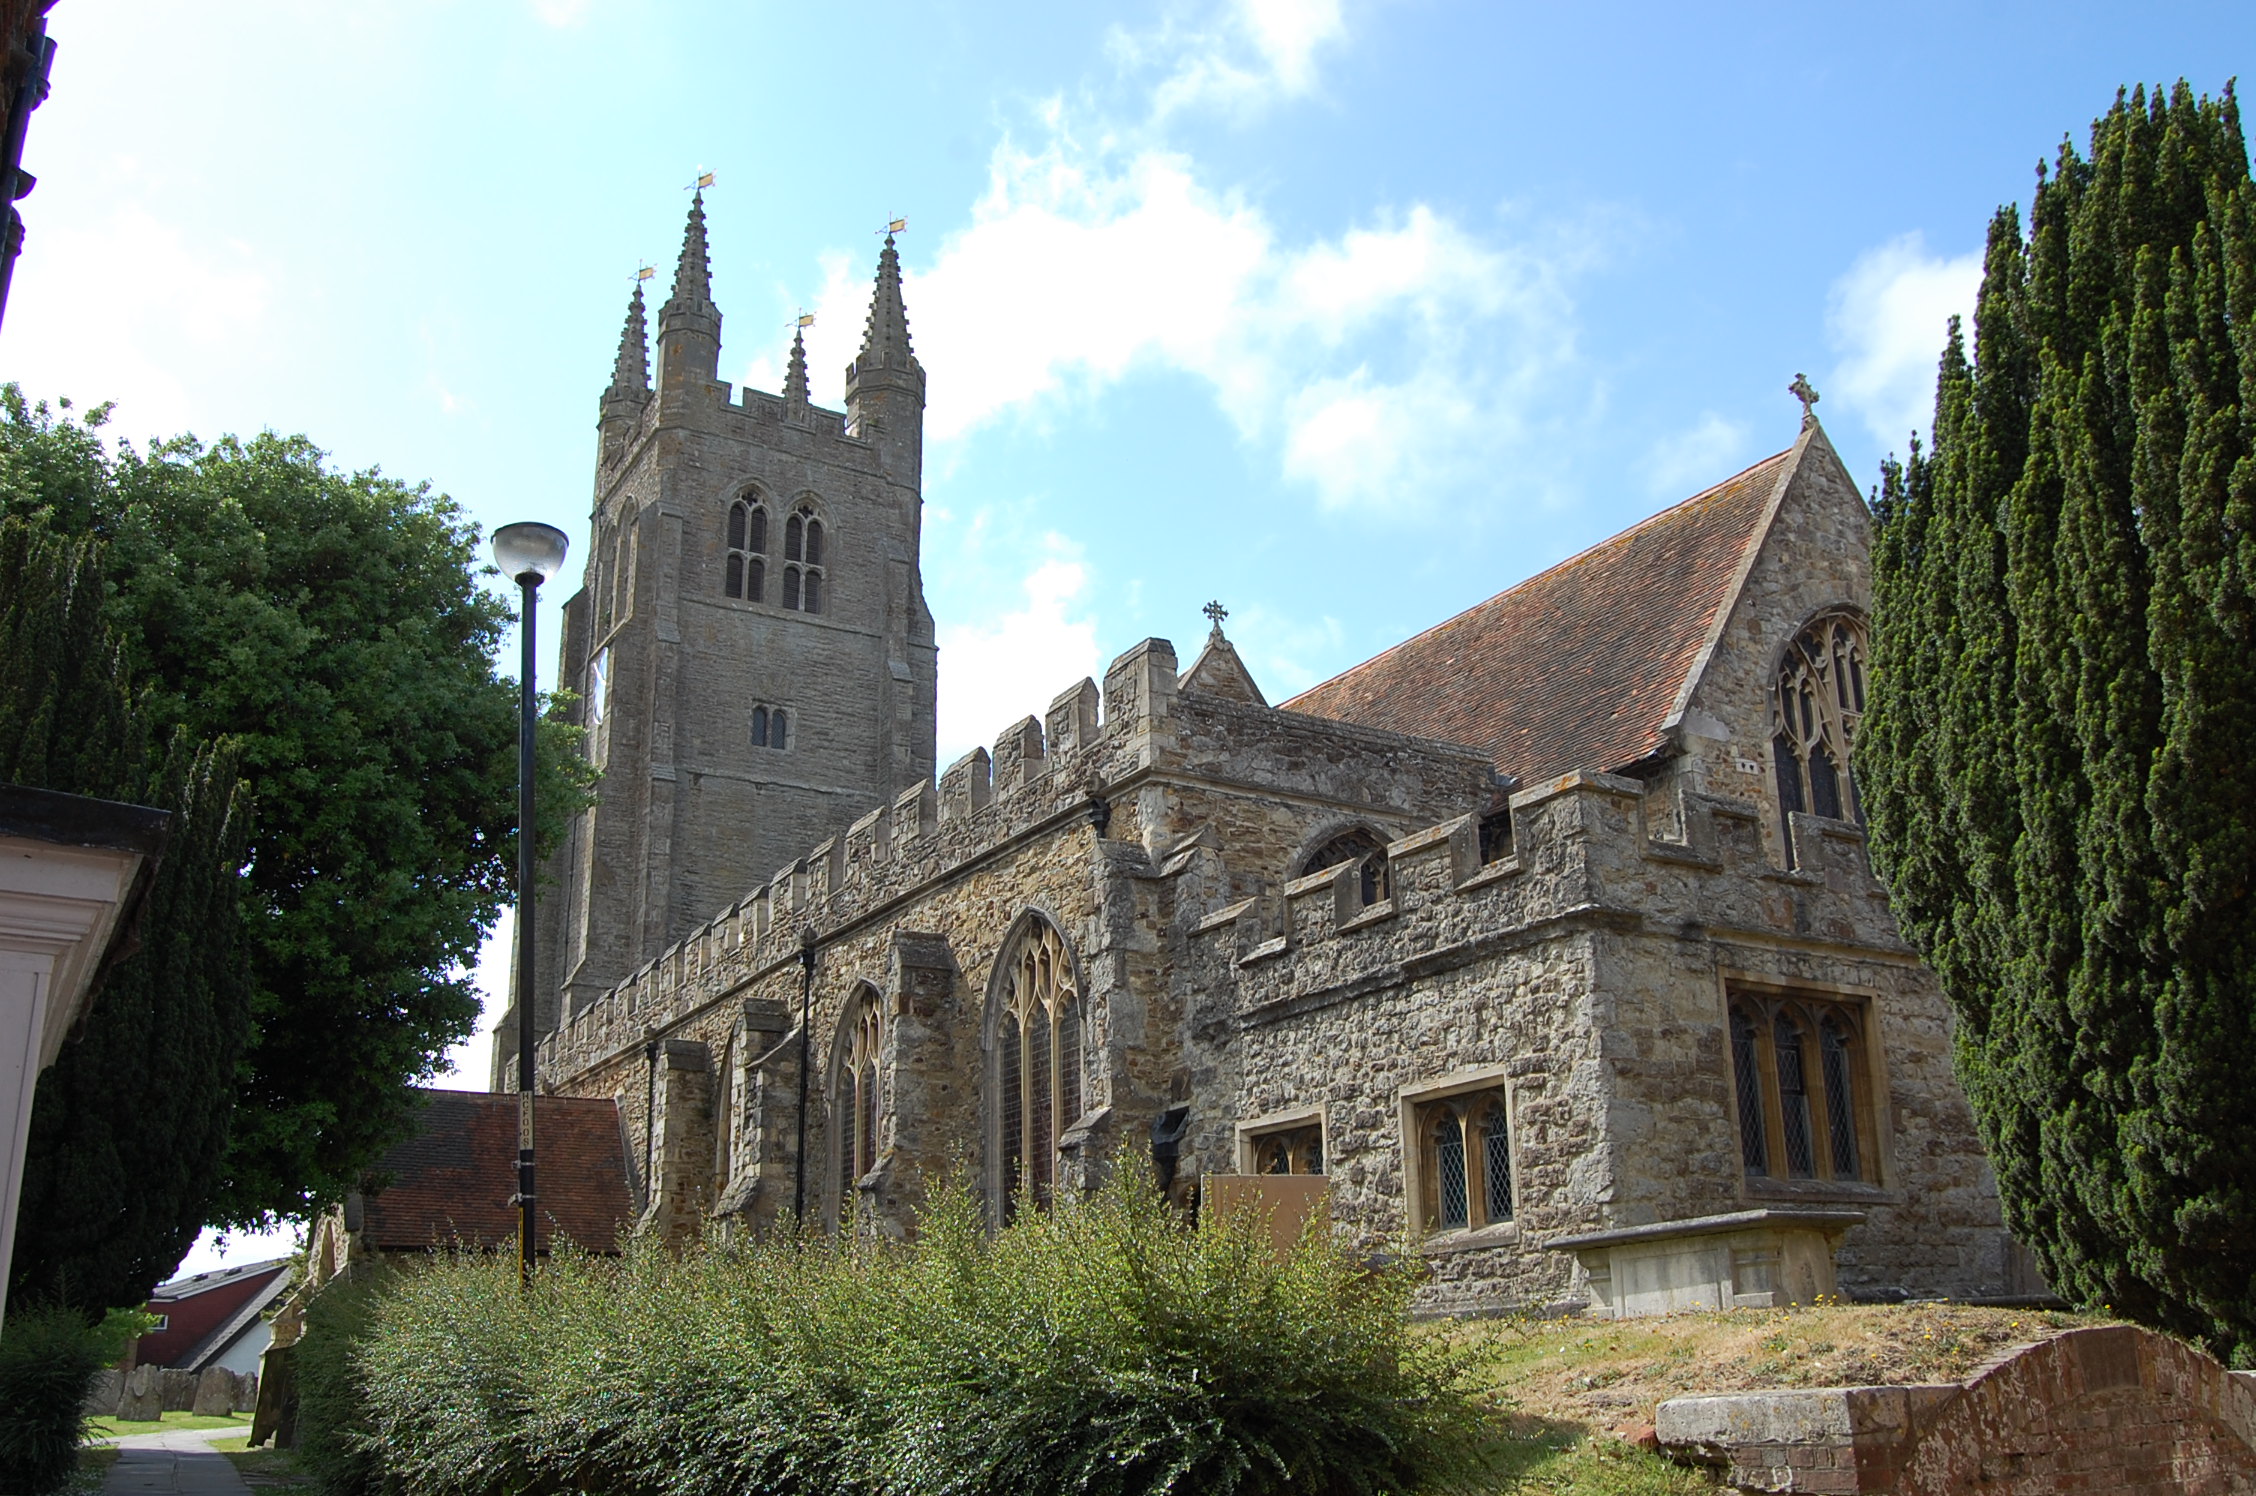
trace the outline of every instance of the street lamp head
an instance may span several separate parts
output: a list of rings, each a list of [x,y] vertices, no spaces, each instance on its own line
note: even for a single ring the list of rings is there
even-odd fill
[[[567,537],[561,530],[541,522],[517,522],[500,527],[493,533],[492,546],[495,562],[504,575],[521,585],[536,587],[553,578],[561,571],[568,545]]]

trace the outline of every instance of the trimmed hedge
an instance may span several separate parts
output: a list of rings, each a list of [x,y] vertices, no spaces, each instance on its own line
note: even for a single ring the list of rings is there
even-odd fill
[[[0,1331],[0,1490],[15,1496],[40,1496],[63,1489],[75,1473],[85,1424],[84,1405],[102,1368],[122,1349],[76,1310],[42,1306],[10,1310]]]
[[[302,1455],[331,1492],[471,1496],[538,1491],[668,1496],[729,1492],[958,1496],[1328,1493],[1345,1496],[1450,1488],[1476,1472],[1484,1427],[1461,1354],[1407,1330],[1408,1269],[1369,1269],[1318,1232],[1281,1260],[1255,1220],[1183,1226],[1145,1182],[1131,1180],[991,1233],[967,1192],[943,1190],[911,1243],[809,1241],[711,1243],[678,1255],[638,1246],[619,1259],[566,1257],[544,1267],[530,1295],[519,1294],[512,1260],[458,1254],[319,1297],[300,1351]]]

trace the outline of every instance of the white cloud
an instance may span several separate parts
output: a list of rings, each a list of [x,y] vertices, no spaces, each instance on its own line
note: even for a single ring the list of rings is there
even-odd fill
[[[907,270],[905,292],[919,358],[934,374],[925,431],[937,446],[1051,399],[1085,397],[1141,368],[1170,369],[1205,381],[1246,440],[1274,444],[1283,473],[1308,484],[1328,509],[1369,502],[1396,507],[1523,439],[1535,395],[1574,355],[1574,316],[1565,285],[1581,254],[1572,244],[1543,249],[1484,237],[1423,204],[1300,246],[1285,244],[1265,214],[1238,194],[1206,186],[1189,158],[1153,146],[1124,156],[1082,148],[1061,122],[1039,151],[1000,145],[972,221]],[[868,293],[868,267],[828,261],[809,350],[817,400],[840,399],[840,371],[858,346]],[[776,368],[769,353],[752,367],[763,376]]]
[[[1644,465],[1650,493],[1683,497],[1733,471],[1749,435],[1747,426],[1708,410],[1695,425],[1656,442]]]
[[[1231,0],[1198,16],[1179,6],[1158,27],[1140,32],[1116,27],[1107,38],[1110,51],[1127,73],[1160,73],[1149,94],[1150,118],[1155,124],[1185,110],[1204,107],[1243,115],[1314,90],[1318,82],[1318,51],[1345,38],[1346,29],[1341,0]]]
[[[1926,253],[1923,237],[1915,231],[1863,253],[1833,285],[1828,328],[1843,355],[1827,390],[1862,420],[1877,440],[1893,448],[1914,429],[1926,430],[1931,421],[1936,370],[1951,315],[1970,316],[1981,276],[1982,262],[1978,252],[1947,259]]]
[[[1053,697],[1079,679],[1099,674],[1096,619],[1087,612],[1088,572],[1073,546],[1054,534],[1046,538],[1048,553],[1022,580],[1024,606],[984,622],[942,627],[939,636],[938,756],[942,766],[992,739],[1011,723],[1030,714],[1040,717]]]
[[[273,294],[270,275],[243,244],[192,239],[143,208],[127,204],[88,228],[43,226],[29,242],[16,273],[16,287],[36,286],[36,295],[19,295],[10,303],[7,331],[11,371],[35,395],[68,395],[83,406],[107,399],[119,403],[113,431],[132,438],[197,428],[215,419],[199,392],[224,387],[273,342],[260,329]],[[176,371],[196,369],[195,389]]]

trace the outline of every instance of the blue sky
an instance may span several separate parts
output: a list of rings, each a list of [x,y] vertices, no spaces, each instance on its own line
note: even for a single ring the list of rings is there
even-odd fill
[[[2186,78],[2212,92],[2256,53],[2256,8],[2240,5],[1573,6],[1409,0],[1208,0],[1110,5],[397,0],[376,7],[246,0],[221,10],[145,0],[68,0],[56,9],[54,97],[34,118],[25,163],[40,177],[0,349],[0,373],[37,395],[116,400],[118,435],[303,430],[345,464],[432,482],[489,526],[528,516],[563,525],[583,555],[596,413],[635,266],[672,267],[693,172],[718,173],[708,200],[726,379],[774,389],[795,311],[812,309],[816,398],[836,404],[885,218],[901,213],[911,330],[930,378],[925,585],[940,626],[942,760],[974,745],[1146,634],[1195,645],[1210,596],[1272,700],[1325,677],[1789,443],[1799,410],[1784,386],[1806,370],[1833,439],[1862,482],[1924,415],[1946,316],[1969,301],[1988,215],[2029,192],[2036,162],[2132,82]],[[482,1043],[460,1084],[483,1081]]]

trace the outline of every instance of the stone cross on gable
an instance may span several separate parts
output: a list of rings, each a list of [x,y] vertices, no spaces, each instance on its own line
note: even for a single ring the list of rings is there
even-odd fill
[[[1217,600],[1209,602],[1201,611],[1210,621],[1216,634],[1221,632],[1222,623],[1228,615],[1228,610]]]
[[[1789,392],[1797,397],[1802,403],[1805,423],[1814,419],[1813,407],[1820,399],[1819,393],[1808,381],[1803,373],[1797,372],[1793,383],[1788,386]]]

